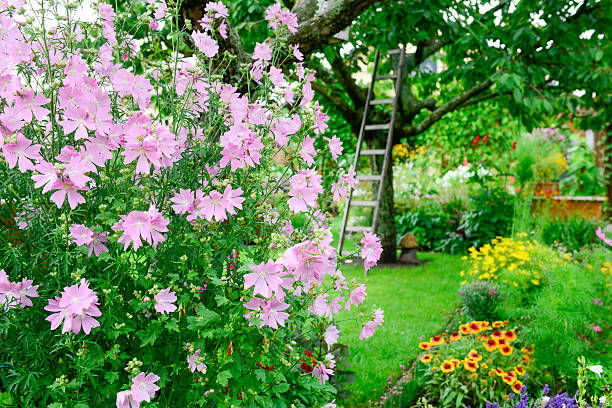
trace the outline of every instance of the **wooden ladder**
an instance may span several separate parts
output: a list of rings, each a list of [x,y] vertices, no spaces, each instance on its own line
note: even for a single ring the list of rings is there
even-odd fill
[[[377,48],[371,82],[367,94],[357,145],[354,164],[354,168],[357,173],[356,177],[357,181],[369,181],[378,182],[378,189],[375,201],[364,201],[352,200],[353,192],[351,187],[344,213],[339,237],[338,254],[342,256],[342,250],[345,238],[347,232],[372,232],[376,231],[380,209],[380,205],[384,188],[385,176],[391,163],[391,154],[393,142],[393,130],[399,102],[402,73],[405,57],[405,48],[388,50],[388,56],[399,54],[398,70],[394,73],[386,75],[378,75],[377,72],[380,59],[380,52]],[[372,226],[357,226],[347,225],[351,206],[358,207],[373,207]],[[392,112],[390,122],[382,124],[367,124],[367,118],[371,105],[392,104]],[[359,174],[358,165],[361,156],[369,156],[373,158],[384,154],[382,170],[379,175],[371,175]],[[377,131],[384,130],[388,131],[385,149],[362,149],[365,133],[369,131]],[[388,99],[372,99],[374,86],[376,80],[395,79],[395,97]]]

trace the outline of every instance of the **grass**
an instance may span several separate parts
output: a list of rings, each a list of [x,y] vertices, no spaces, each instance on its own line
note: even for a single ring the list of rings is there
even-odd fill
[[[418,256],[429,263],[417,268],[374,268],[365,281],[367,288],[367,297],[364,305],[360,305],[357,311],[368,312],[375,306],[384,309],[385,322],[371,338],[361,341],[359,337],[360,328],[354,320],[342,320],[349,318],[349,314],[344,312],[339,315],[338,320],[341,333],[340,342],[348,344],[351,355],[352,368],[356,373],[355,382],[348,387],[352,395],[342,404],[346,407],[365,407],[368,400],[378,400],[385,389],[388,375],[396,378],[401,374],[400,363],[408,366],[418,353],[419,336],[430,336],[439,330],[444,322],[444,317],[458,298],[457,292],[461,280],[459,273],[463,265],[459,256],[426,253]],[[341,270],[348,280],[354,278],[364,283],[363,266],[343,266]]]

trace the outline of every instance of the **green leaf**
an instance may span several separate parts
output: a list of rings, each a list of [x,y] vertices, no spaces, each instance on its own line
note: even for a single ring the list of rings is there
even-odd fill
[[[227,370],[220,372],[217,376],[216,383],[220,385],[225,386],[230,378],[234,377],[233,376],[229,370]]]
[[[220,315],[213,311],[207,309],[200,305],[196,308],[198,308],[197,316],[187,316],[188,325],[188,329],[195,330],[202,328],[206,328],[209,324],[214,322],[220,319]]]
[[[119,373],[114,371],[107,371],[104,375],[105,380],[110,384],[114,383],[115,381],[119,379]]]
[[[290,386],[288,383],[281,383],[277,385],[274,388],[276,392],[281,393],[287,392],[289,390]]]
[[[177,319],[173,318],[167,321],[165,326],[167,330],[177,332],[179,332],[178,322]]]

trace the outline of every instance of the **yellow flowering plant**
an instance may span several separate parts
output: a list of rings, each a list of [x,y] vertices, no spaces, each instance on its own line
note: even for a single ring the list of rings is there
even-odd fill
[[[395,144],[392,149],[392,156],[395,162],[407,162],[411,161],[417,157],[417,156],[425,154],[428,150],[423,146],[416,146],[412,147],[407,145],[401,144]]]
[[[548,272],[553,268],[562,266],[565,262],[554,251],[532,239],[528,239],[526,233],[519,233],[516,238],[496,237],[489,243],[479,248],[473,247],[469,249],[469,255],[462,258],[469,263],[467,270],[462,270],[460,275],[466,278],[461,284],[476,280],[485,281],[492,280],[516,288],[529,289],[546,284]]]
[[[486,321],[472,321],[458,327],[457,331],[436,335],[418,345],[422,351],[417,366],[417,375],[428,399],[435,402],[435,406],[440,408],[461,406],[484,407],[487,402],[494,401],[504,397],[510,393],[518,393],[523,385],[526,373],[533,360],[534,346],[521,345],[515,330],[508,328],[508,321],[496,321],[491,323]]]

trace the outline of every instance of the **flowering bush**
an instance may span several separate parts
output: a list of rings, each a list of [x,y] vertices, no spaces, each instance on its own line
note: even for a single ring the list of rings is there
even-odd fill
[[[438,407],[463,406],[484,406],[487,401],[494,401],[512,392],[519,392],[523,384],[527,368],[534,360],[533,355],[534,347],[521,346],[515,331],[506,328],[508,321],[496,321],[492,323],[485,321],[472,321],[459,326],[458,330],[449,334],[434,335],[429,341],[420,343],[419,347],[425,351],[419,358],[420,380],[423,384],[426,397]]]
[[[0,13],[0,193],[6,210],[13,213],[14,225],[0,228],[0,341],[0,389],[9,391],[18,406],[99,406],[136,407],[149,402],[163,406],[319,406],[333,400],[334,389],[327,382],[334,373],[335,356],[328,351],[341,335],[331,320],[341,308],[351,309],[364,301],[365,286],[347,283],[339,270],[325,213],[333,196],[323,189],[318,165],[329,155],[335,160],[343,149],[336,138],[323,139],[327,117],[313,100],[312,73],[302,65],[300,49],[284,40],[296,27],[296,17],[276,4],[265,14],[274,37],[256,46],[251,63],[242,67],[240,82],[224,83],[224,68],[234,57],[219,50],[227,34],[225,5],[211,2],[191,36],[178,29],[178,8],[153,0],[122,13],[101,2],[95,22],[83,23],[74,18],[94,11],[76,12],[77,3],[45,3],[22,13],[23,1],[11,0]],[[361,241],[366,269],[375,264],[381,252],[379,238],[368,233]],[[361,338],[369,338],[383,321],[383,312],[377,309],[363,324]],[[337,201],[356,180],[351,170],[335,183]],[[303,228],[294,228],[291,220],[298,213],[308,218]],[[288,158],[283,166],[275,165],[272,157],[281,152]],[[139,22],[137,28],[125,23],[128,17]],[[331,275],[333,288],[322,284]],[[304,350],[313,350],[304,362]],[[135,33],[146,34],[136,42]],[[146,14],[132,16],[134,9]]]
[[[487,282],[474,282],[463,287],[459,291],[461,299],[463,313],[471,319],[476,320],[499,320],[501,311],[500,309],[503,299],[498,287]]]
[[[526,289],[539,286],[545,283],[547,279],[547,272],[556,267],[563,265],[564,261],[556,255],[553,251],[534,240],[526,239],[527,233],[519,233],[516,239],[499,237],[493,239],[490,243],[478,248],[473,247],[469,249],[469,256],[462,258],[469,261],[469,268],[465,271],[461,271],[461,275],[472,279],[497,281],[515,287],[520,287]]]

